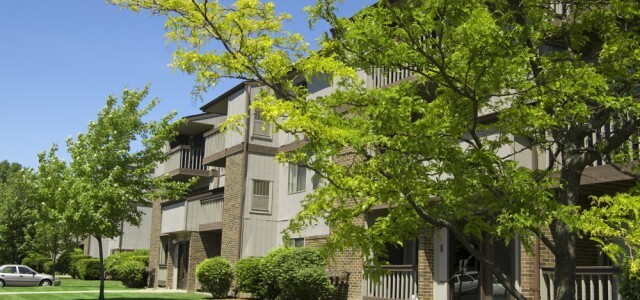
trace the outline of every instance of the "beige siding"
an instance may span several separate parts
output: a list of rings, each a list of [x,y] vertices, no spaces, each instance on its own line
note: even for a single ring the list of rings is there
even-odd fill
[[[162,208],[162,216],[161,233],[166,233],[183,231],[187,228],[185,227],[186,221],[186,214],[185,201],[180,202],[167,205]]]
[[[199,225],[204,224],[222,221],[223,200],[221,196],[211,199],[189,201],[187,205],[187,222],[186,226],[188,231],[199,231]]]
[[[269,220],[259,220],[252,218],[245,218],[243,230],[243,241],[242,257],[257,256],[263,256],[271,249],[277,246],[278,233],[276,229],[276,222]]]
[[[143,213],[141,221],[139,226],[134,226],[127,223],[123,225],[122,245],[122,249],[134,250],[137,249],[149,249],[150,245],[151,219],[151,207],[138,207],[138,211]]]

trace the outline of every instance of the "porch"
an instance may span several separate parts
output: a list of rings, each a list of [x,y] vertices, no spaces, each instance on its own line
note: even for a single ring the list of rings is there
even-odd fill
[[[192,177],[196,176],[203,177],[210,177],[214,175],[215,171],[211,170],[203,164],[204,150],[202,147],[194,147],[186,145],[181,145],[171,149],[167,153],[168,157],[167,161],[156,168],[156,176],[161,176],[167,173],[172,179],[179,180],[187,180]]]

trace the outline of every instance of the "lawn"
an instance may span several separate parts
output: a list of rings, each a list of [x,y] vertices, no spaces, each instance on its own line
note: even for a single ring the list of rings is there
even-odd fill
[[[88,281],[76,279],[62,279],[61,285],[52,287],[41,287],[37,286],[31,287],[5,287],[0,290],[0,295],[1,299],[24,300],[48,299],[55,300],[83,300],[98,299],[100,280],[92,280]],[[139,299],[176,299],[180,300],[185,299],[193,300],[200,299],[211,299],[210,295],[187,293],[175,293],[158,290],[132,289],[124,287],[119,281],[105,281],[105,298],[116,300]]]

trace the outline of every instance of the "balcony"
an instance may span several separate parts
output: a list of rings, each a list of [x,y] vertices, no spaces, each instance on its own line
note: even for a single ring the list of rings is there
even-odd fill
[[[230,149],[226,148],[227,133],[224,133],[219,130],[219,128],[217,128],[208,132],[204,133],[205,143],[205,149],[203,163],[207,165],[218,167],[225,167],[226,157],[240,150],[242,145],[235,145],[237,146]]]
[[[203,177],[210,177],[214,174],[207,166],[203,165],[204,149],[200,148],[194,148],[186,145],[182,145],[172,149],[167,153],[168,159],[163,165],[158,168],[156,175],[168,174],[172,179],[179,180],[187,180],[192,177],[196,176]]]
[[[405,69],[401,70],[389,70],[377,68],[372,71],[371,75],[367,75],[364,71],[359,72],[359,76],[363,79],[365,83],[365,87],[371,89],[384,88],[391,85],[404,80],[408,80],[413,76],[413,72],[409,70]]]
[[[380,278],[379,282],[376,282],[371,279],[365,278],[363,279],[362,288],[362,297],[366,300],[385,299],[387,300],[392,299],[394,300],[415,299],[418,293],[417,280],[417,267],[413,265],[390,265],[381,267],[388,272]]]
[[[195,232],[215,230],[220,230],[221,228],[223,205],[223,198],[220,194],[218,197],[208,198],[203,199],[185,200],[166,202],[162,206],[161,234],[166,234],[188,232]]]

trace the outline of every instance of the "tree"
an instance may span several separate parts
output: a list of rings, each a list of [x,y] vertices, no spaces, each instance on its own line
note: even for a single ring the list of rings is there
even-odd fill
[[[35,207],[31,201],[29,201],[32,189],[31,180],[33,177],[33,173],[30,169],[26,169],[17,163],[9,163],[5,160],[0,165],[0,243],[1,247],[0,260],[1,263],[20,263],[31,249],[31,246],[26,237],[30,235],[32,231],[31,225],[35,218]]]
[[[399,243],[420,233],[425,225],[446,228],[518,299],[524,299],[476,243],[519,236],[529,250],[536,236],[555,254],[556,299],[573,299],[575,292],[575,251],[577,234],[601,234],[586,225],[578,201],[582,172],[595,161],[625,162],[615,155],[624,151],[639,128],[640,4],[633,0],[589,1],[506,0],[484,1],[382,1],[348,19],[336,17],[337,0],[319,0],[309,10],[311,23],[322,19],[332,26],[331,34],[325,34],[319,51],[310,51],[301,36],[284,31],[281,24],[291,16],[275,13],[274,4],[250,0],[240,0],[228,8],[218,2],[198,1],[110,0],[136,11],[145,9],[167,17],[167,38],[178,45],[172,67],[197,75],[196,92],[205,90],[224,77],[251,80],[268,88],[252,104],[266,120],[275,123],[278,130],[303,135],[309,143],[292,153],[280,156],[281,160],[305,165],[320,174],[328,184],[306,199],[304,208],[292,225],[292,231],[321,220],[332,226],[331,248],[355,247],[365,254],[384,252],[385,242]],[[371,75],[397,71],[412,73],[411,79],[384,89],[366,89],[358,76],[358,70]],[[549,165],[530,169],[519,166],[512,158],[518,153],[503,151],[516,141],[523,151],[546,151],[553,159]],[[309,98],[309,91],[297,82],[314,80],[322,73],[337,89],[331,95]],[[373,206],[383,203],[389,204],[389,214],[367,229],[350,223],[354,217],[363,217]],[[600,201],[590,209],[614,207],[622,201]],[[612,222],[605,225],[637,224],[627,217],[628,222]],[[212,42],[217,42],[221,50],[210,51]],[[544,234],[543,227],[549,228],[551,236]],[[600,136],[602,127],[610,129]]]
[[[69,169],[66,163],[58,158],[56,154],[58,147],[54,144],[48,152],[43,152],[38,154],[38,170],[33,179],[34,189],[31,200],[37,208],[35,216],[36,220],[33,224],[32,236],[30,236],[30,240],[32,247],[42,253],[50,253],[53,259],[53,275],[55,280],[55,274],[58,254],[73,249],[77,244],[78,236],[71,232],[67,223],[63,216],[67,201],[73,197],[71,187],[68,185],[71,183]]]
[[[152,177],[154,167],[167,158],[162,146],[173,139],[181,122],[170,122],[175,114],[169,114],[158,121],[144,121],[143,119],[159,100],[154,99],[145,107],[141,107],[141,102],[148,92],[148,86],[142,91],[124,89],[120,102],[113,96],[108,97],[106,105],[98,114],[97,120],[89,123],[87,132],[67,141],[68,150],[71,156],[69,183],[70,191],[72,195],[64,207],[63,218],[73,233],[80,235],[89,235],[97,239],[100,256],[101,281],[99,298],[104,300],[104,272],[102,238],[114,238],[121,235],[121,223],[126,222],[133,225],[139,225],[142,216],[136,207],[140,205],[149,205],[155,198],[172,199],[177,198],[186,192],[189,183],[172,182],[163,177]],[[139,151],[134,148],[136,142],[141,144]]]

